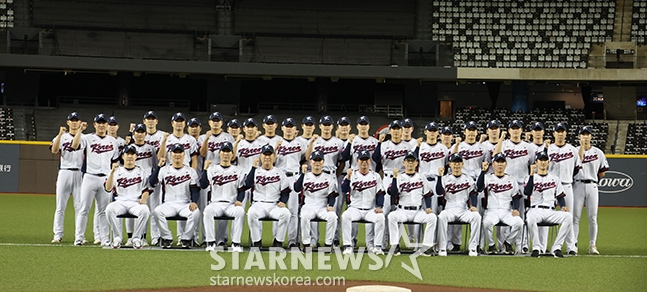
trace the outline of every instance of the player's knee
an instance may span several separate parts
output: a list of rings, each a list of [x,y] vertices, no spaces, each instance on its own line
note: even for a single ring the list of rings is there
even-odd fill
[[[491,220],[486,220],[488,219],[484,220],[483,220],[482,224],[484,228],[492,228],[495,224],[495,222]]]

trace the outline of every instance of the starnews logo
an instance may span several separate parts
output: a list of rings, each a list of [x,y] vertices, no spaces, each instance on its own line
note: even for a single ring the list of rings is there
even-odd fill
[[[346,254],[339,248],[328,249],[320,248],[316,251],[308,246],[304,252],[297,248],[287,249],[273,247],[268,250],[269,257],[264,257],[258,247],[251,248],[245,260],[238,252],[231,252],[231,260],[223,258],[220,253],[226,252],[222,246],[210,252],[210,256],[216,263],[210,265],[212,271],[220,271],[224,269],[235,270],[250,270],[254,269],[271,271],[280,270],[308,270],[327,271],[332,270],[334,264],[340,271],[351,270],[361,270],[363,261],[367,258],[371,261],[368,266],[369,270],[374,271],[388,268],[394,255],[395,247],[393,245],[386,255],[381,256],[367,251],[362,246],[355,252]],[[422,282],[423,278],[416,259],[426,251],[428,247],[410,242],[407,236],[401,235],[407,246],[416,248],[415,252],[409,255],[410,265],[405,260],[401,262],[401,267]],[[313,258],[313,254],[317,254],[317,258]],[[288,253],[292,256],[288,259]]]

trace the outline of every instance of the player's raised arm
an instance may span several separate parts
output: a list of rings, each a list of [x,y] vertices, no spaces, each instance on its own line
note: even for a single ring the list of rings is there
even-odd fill
[[[83,132],[87,127],[87,122],[83,122],[81,126],[75,135],[73,140],[72,141],[72,146],[71,144],[72,149],[77,150],[79,149],[81,141],[82,135],[83,137]]]
[[[67,130],[67,128],[63,126],[59,128],[59,133],[56,138],[52,145],[51,150],[52,154],[56,154],[59,152],[60,148],[60,142],[63,135]]]
[[[104,187],[106,192],[110,192],[113,190],[114,186],[114,181],[113,183],[114,175],[114,174],[119,167],[119,163],[114,163],[113,162],[111,171],[105,183]]]
[[[319,136],[317,134],[313,134],[309,142],[308,147],[305,154],[305,157],[310,157],[310,156],[314,149],[314,144],[316,140],[317,140]]]
[[[158,152],[158,161],[161,160],[167,156],[167,151],[166,147],[167,139],[168,138],[170,134],[168,133],[169,132],[165,133],[161,143],[160,144],[160,148]]]
[[[497,154],[502,152],[503,144],[503,140],[504,142],[507,132],[508,131],[501,131],[501,135],[498,142],[493,151],[492,156],[493,157]]]
[[[212,135],[213,132],[210,130],[205,133],[205,139],[201,146],[199,150],[200,156],[205,157],[206,157],[207,153],[209,149],[208,148],[209,140]]]
[[[454,154],[458,152],[459,146],[462,140],[461,137],[456,137],[455,140],[455,144],[452,151],[452,154]]]

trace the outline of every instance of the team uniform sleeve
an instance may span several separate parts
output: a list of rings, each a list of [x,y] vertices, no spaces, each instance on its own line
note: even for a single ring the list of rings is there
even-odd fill
[[[141,182],[140,187],[142,194],[145,192],[151,192],[153,191],[149,188],[149,184],[148,179],[149,179],[143,171],[141,172],[142,184]]]
[[[339,196],[338,191],[337,193],[338,188],[338,184],[336,179],[332,176],[331,175],[329,179],[328,196],[328,206],[332,207],[335,205],[337,197]]]
[[[190,186],[189,186],[191,194],[191,202],[196,203],[199,201],[200,193],[200,188],[198,185],[198,181],[199,179],[196,171],[192,168],[190,168],[190,175],[191,177],[190,182]]]
[[[599,154],[598,154],[600,161],[600,168],[598,171],[598,180],[599,178],[599,174],[608,171],[610,168],[607,158],[601,150],[598,150]]]

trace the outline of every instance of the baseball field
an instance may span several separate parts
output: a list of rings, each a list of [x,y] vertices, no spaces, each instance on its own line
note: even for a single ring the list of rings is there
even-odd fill
[[[136,250],[123,248],[118,250],[106,249],[92,245],[78,247],[72,246],[74,225],[71,199],[66,213],[65,234],[62,244],[51,244],[55,196],[50,195],[0,194],[0,223],[0,269],[2,276],[0,291],[84,291],[131,290],[203,287],[202,290],[226,291],[245,289],[278,290],[276,286],[228,287],[208,287],[217,283],[216,278],[241,277],[313,277],[343,277],[346,282],[404,283],[430,285],[415,286],[414,290],[430,291],[440,286],[467,287],[479,289],[549,291],[644,291],[647,286],[647,232],[647,208],[601,208],[599,212],[599,236],[597,246],[602,255],[588,256],[588,225],[585,219],[581,224],[579,256],[560,259],[550,257],[536,258],[525,256],[480,256],[475,258],[459,255],[444,257],[418,257],[417,262],[422,273],[422,281],[401,267],[401,263],[412,263],[408,255],[391,258],[388,267],[372,271],[369,266],[374,263],[368,257],[363,260],[359,269],[341,269],[334,263],[330,269],[292,270],[289,264],[293,253],[286,254],[287,269],[259,267],[258,263],[269,263],[270,253],[262,253],[263,259],[254,259],[257,265],[248,270],[242,268],[252,254],[245,252],[240,255],[241,269],[232,269],[230,264],[221,270],[212,270],[210,266],[218,263],[210,254],[201,250],[162,250],[151,248]],[[297,290],[322,291],[345,291],[345,285],[311,288],[302,286]],[[268,223],[264,229],[264,245],[271,243],[271,228]],[[229,264],[232,260],[232,253],[218,253]],[[363,228],[360,228],[359,244],[363,247]],[[86,238],[92,239],[90,223]],[[315,264],[319,255],[315,253],[311,255]],[[243,235],[243,245],[247,246],[247,238]]]

